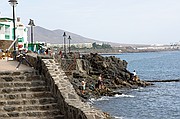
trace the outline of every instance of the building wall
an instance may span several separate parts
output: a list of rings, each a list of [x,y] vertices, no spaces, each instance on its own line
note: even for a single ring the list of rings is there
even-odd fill
[[[13,24],[12,19],[8,18],[0,18],[0,40],[13,40],[13,35],[14,37],[13,30]]]
[[[0,49],[6,49],[10,46],[9,44],[10,42],[11,44],[14,39],[14,34],[13,29],[14,31],[13,24],[13,20],[10,18],[0,18],[0,40],[1,42]],[[24,44],[28,43],[27,42],[27,28],[21,23],[20,18],[17,18],[16,27],[16,37],[19,36],[18,39],[18,43],[17,47],[21,45],[24,49]],[[4,44],[5,44],[5,46],[1,45]]]
[[[17,18],[16,28],[17,26],[16,32],[16,36],[20,36],[18,38],[18,46],[20,50],[24,49],[26,47],[23,45],[27,43],[27,32],[28,30],[20,20],[20,18]],[[22,46],[22,48],[19,47]]]

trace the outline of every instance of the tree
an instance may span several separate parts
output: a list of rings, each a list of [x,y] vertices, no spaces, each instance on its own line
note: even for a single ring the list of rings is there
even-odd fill
[[[95,41],[94,43],[92,43],[93,50],[94,49],[98,48],[97,47],[97,45]]]
[[[112,48],[111,45],[103,43],[102,45],[102,49],[111,49]]]

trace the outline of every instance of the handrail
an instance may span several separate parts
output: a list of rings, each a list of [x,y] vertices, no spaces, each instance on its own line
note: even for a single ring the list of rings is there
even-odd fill
[[[7,50],[8,51],[11,49],[14,44],[18,39],[19,35],[18,35],[15,40],[14,40],[10,46]]]

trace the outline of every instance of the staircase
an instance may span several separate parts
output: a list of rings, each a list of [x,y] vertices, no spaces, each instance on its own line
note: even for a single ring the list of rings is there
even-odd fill
[[[17,119],[64,119],[64,117],[60,112],[60,107],[57,102],[57,99],[53,97],[48,86],[47,85],[40,75],[39,75],[34,71],[30,71],[12,72],[8,71],[10,72],[0,72],[0,119],[10,118]]]

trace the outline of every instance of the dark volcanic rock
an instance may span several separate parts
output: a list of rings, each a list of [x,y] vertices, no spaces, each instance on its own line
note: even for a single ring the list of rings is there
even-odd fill
[[[133,77],[131,77],[131,73],[125,68],[127,68],[127,64],[129,64],[124,60],[119,60],[121,59],[114,57],[116,56],[104,57],[103,56],[96,54],[94,54],[90,53],[92,54],[87,54],[82,56],[82,60],[83,59],[89,62],[90,63],[86,64],[86,67],[83,67],[86,71],[90,69],[91,69],[90,71],[90,75],[98,74],[102,74],[103,76],[103,78],[111,79],[118,78],[124,80],[129,80]]]
[[[104,57],[103,56],[96,54],[91,54],[93,53],[89,54],[82,55],[82,64],[77,66],[83,66],[79,69],[83,69],[85,73],[80,72],[76,71],[73,74],[73,78],[70,79],[71,82],[74,86],[78,94],[85,99],[86,99],[93,96],[93,97],[106,96],[111,96],[119,93],[116,92],[113,92],[114,89],[125,88],[136,88],[140,86],[143,87],[150,85],[152,85],[149,83],[144,81],[140,81],[139,79],[135,81],[133,79],[133,75],[127,69],[127,65],[128,63],[124,60],[114,57],[116,56]],[[101,73],[102,75],[103,83],[104,87],[103,89],[99,89],[98,82],[98,78]],[[82,88],[81,81],[83,81],[83,79],[86,83],[86,89],[84,94],[82,94]]]

